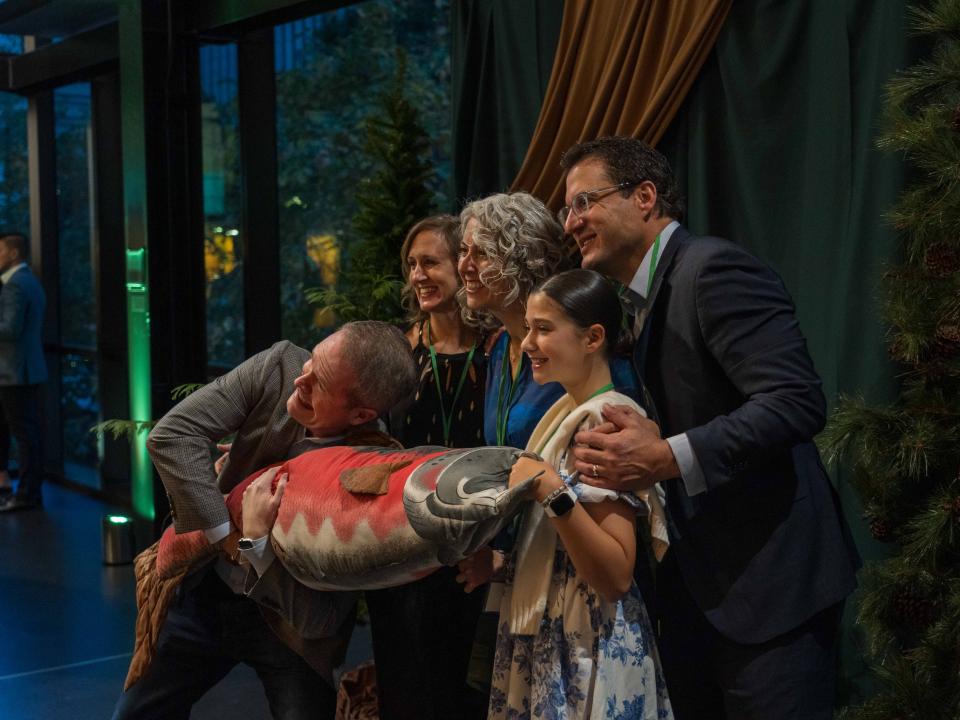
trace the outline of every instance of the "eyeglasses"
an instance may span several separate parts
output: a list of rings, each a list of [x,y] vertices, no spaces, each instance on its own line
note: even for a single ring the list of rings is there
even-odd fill
[[[560,209],[557,216],[562,226],[566,227],[566,223],[571,211],[578,217],[589,211],[592,202],[594,202],[605,196],[617,191],[622,191],[640,183],[638,182],[624,182],[617,185],[578,193],[573,198],[570,205]]]

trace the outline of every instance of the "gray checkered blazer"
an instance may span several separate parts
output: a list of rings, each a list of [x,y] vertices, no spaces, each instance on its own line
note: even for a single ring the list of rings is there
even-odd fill
[[[281,341],[188,396],[165,415],[149,434],[147,446],[167,493],[177,533],[213,528],[228,521],[229,517],[223,496],[254,471],[287,458],[293,445],[305,437],[305,429],[286,414],[286,402],[311,353],[286,341]],[[236,432],[227,462],[218,480],[214,471],[210,444]]]
[[[292,457],[318,441],[305,437],[305,429],[287,415],[286,402],[311,353],[284,340],[254,356],[231,371],[185,398],[161,419],[148,436],[148,448],[166,489],[177,533],[216,527],[230,520],[223,495],[256,470]],[[297,582],[278,561],[260,579],[252,569],[247,580],[248,595],[259,604],[278,613],[303,638],[308,640],[333,637],[352,614],[356,593],[315,591]],[[218,479],[214,472],[210,444],[236,432],[227,462]],[[322,675],[328,676],[342,649],[333,644],[327,657],[309,660]]]

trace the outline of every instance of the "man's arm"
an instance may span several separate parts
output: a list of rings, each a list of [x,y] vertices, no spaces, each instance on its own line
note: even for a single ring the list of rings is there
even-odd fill
[[[263,395],[269,369],[267,365],[272,349],[255,355],[233,370],[189,395],[166,414],[151,431],[147,441],[149,452],[167,492],[177,532],[214,529],[229,522],[229,516],[223,496],[219,488],[210,449],[211,444],[236,431],[243,425]]]
[[[748,461],[811,439],[825,423],[825,398],[794,314],[794,307],[782,283],[772,270],[736,246],[726,245],[701,264],[693,280],[697,322],[706,346],[731,383],[745,399],[738,408],[664,441],[653,423],[626,409],[612,408],[603,410],[608,423],[577,435],[576,464],[584,482],[607,488],[640,490],[681,474],[678,460],[693,468],[702,487],[693,488],[683,474],[688,493],[715,488],[734,478]],[[675,447],[687,443],[694,457],[677,458]]]
[[[736,477],[748,462],[810,440],[823,428],[826,416],[826,404],[820,379],[815,370],[797,321],[793,304],[780,278],[760,261],[733,245],[726,245],[723,250],[703,264],[696,279],[696,310],[704,341],[730,382],[746,400],[739,407],[685,432],[703,472],[708,491]]]

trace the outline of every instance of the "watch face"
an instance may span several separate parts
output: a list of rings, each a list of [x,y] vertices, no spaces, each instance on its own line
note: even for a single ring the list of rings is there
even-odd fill
[[[550,508],[555,515],[559,517],[572,510],[575,504],[575,501],[569,494],[565,493],[560,495],[550,502]]]

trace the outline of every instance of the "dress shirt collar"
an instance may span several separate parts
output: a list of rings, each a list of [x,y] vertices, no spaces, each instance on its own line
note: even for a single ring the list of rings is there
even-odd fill
[[[649,270],[652,259],[652,254],[653,246],[651,245],[642,260],[635,274],[627,289],[644,300],[646,299],[649,281]],[[679,227],[680,223],[675,220],[670,223],[661,231],[660,236],[659,258],[663,256],[664,251],[675,230]]]
[[[26,266],[26,262],[22,262],[18,264],[9,268],[4,272],[0,276],[0,280],[4,285],[8,283],[10,279],[17,271]]]

